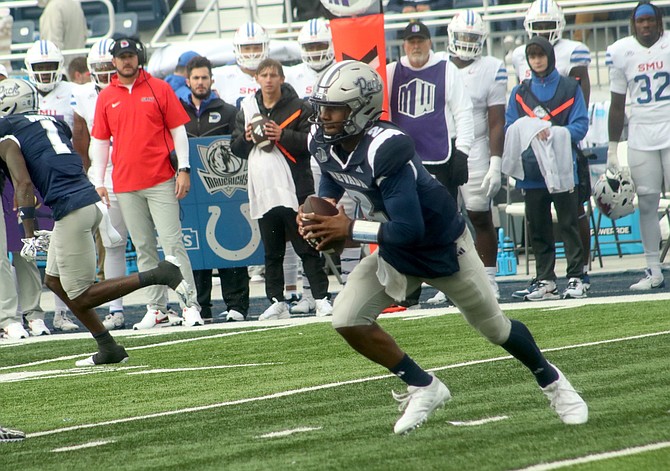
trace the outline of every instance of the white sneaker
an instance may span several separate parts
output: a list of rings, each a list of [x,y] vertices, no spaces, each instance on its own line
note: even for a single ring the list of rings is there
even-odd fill
[[[226,322],[236,322],[245,321],[245,316],[241,313],[235,310],[230,309],[232,310],[227,311],[225,318]]]
[[[307,314],[314,311],[316,308],[316,303],[314,299],[304,297],[296,303],[290,307],[290,313],[295,314]]]
[[[25,330],[21,322],[13,322],[6,326],[4,329],[5,332],[4,337],[8,339],[15,340],[25,339],[29,337],[29,333]]]
[[[645,269],[645,277],[636,283],[630,286],[629,290],[649,290],[654,289],[661,288],[665,287],[664,278],[662,277],[658,278],[652,276],[650,269]]]
[[[138,323],[134,324],[133,329],[136,330],[141,330],[150,329],[159,326],[177,326],[183,324],[183,319],[177,315],[172,313],[165,313],[157,309],[152,309],[147,304],[147,311],[142,320]]]
[[[555,365],[550,365],[555,369],[559,376],[557,380],[544,388],[541,388],[546,397],[550,400],[550,404],[559,416],[563,423],[572,425],[583,424],[588,421],[588,406],[561,372]]]
[[[263,321],[279,319],[287,319],[291,317],[288,308],[287,304],[283,301],[278,301],[273,297],[273,304],[269,307],[259,316],[258,320]]]
[[[523,299],[533,301],[550,300],[559,299],[560,297],[554,281],[546,280],[539,280],[535,286],[531,286],[529,294],[525,295]]]
[[[445,294],[443,292],[439,291],[438,291],[436,295],[430,298],[426,301],[428,304],[435,305],[442,304],[447,302],[447,298]]]
[[[30,333],[34,336],[49,335],[51,334],[50,330],[46,326],[43,319],[34,319],[28,321]]]
[[[122,311],[116,311],[108,314],[103,321],[103,324],[108,331],[119,329],[125,329],[125,322],[124,315]]]
[[[445,402],[451,399],[451,394],[447,387],[432,373],[429,374],[434,378],[428,386],[422,387],[408,386],[407,393],[403,394],[392,392],[393,398],[399,402],[398,410],[404,413],[394,426],[394,433],[399,434],[404,434],[409,432],[423,424],[435,409],[444,405]]]
[[[67,311],[56,311],[54,314],[53,325],[54,329],[60,331],[70,331],[79,330],[79,326],[72,321],[69,317]]]
[[[24,440],[26,436],[24,432],[0,426],[0,443],[9,442],[19,441]]]
[[[577,278],[570,278],[568,282],[567,288],[563,291],[563,299],[572,299],[570,298],[578,299],[586,297],[586,291],[583,286],[581,279]]]
[[[323,299],[315,301],[316,309],[316,317],[323,317],[332,315],[333,308],[328,298],[323,298]]]
[[[195,306],[190,306],[192,307],[187,307],[182,310],[183,324],[188,327],[199,326],[205,325],[199,311]]]

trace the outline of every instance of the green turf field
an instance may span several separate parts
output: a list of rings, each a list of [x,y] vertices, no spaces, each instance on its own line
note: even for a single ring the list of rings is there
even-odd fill
[[[666,302],[639,302],[559,309],[511,311],[510,316],[526,322],[549,359],[558,365],[590,405],[590,421],[584,426],[563,426],[526,369],[477,335],[458,315],[418,316],[413,312],[405,318],[381,319],[381,323],[422,366],[432,370],[449,386],[454,398],[419,429],[406,436],[394,436],[392,427],[399,415],[390,392],[403,390],[402,382],[350,350],[327,322],[242,328],[164,333],[119,338],[131,355],[130,363],[115,367],[75,368],[74,361],[95,350],[91,339],[61,340],[13,345],[0,344],[0,424],[24,430],[30,435],[22,442],[0,444],[0,470],[116,470],[145,469],[168,470],[476,470],[557,469],[543,464],[582,458],[571,470],[651,470],[670,469],[670,316]]]

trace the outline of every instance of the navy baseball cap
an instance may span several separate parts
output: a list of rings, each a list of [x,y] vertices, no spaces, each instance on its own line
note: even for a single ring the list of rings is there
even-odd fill
[[[419,21],[415,21],[408,24],[404,30],[403,37],[404,40],[407,40],[413,37],[419,37],[425,39],[431,39],[431,35],[429,30],[426,25]]]

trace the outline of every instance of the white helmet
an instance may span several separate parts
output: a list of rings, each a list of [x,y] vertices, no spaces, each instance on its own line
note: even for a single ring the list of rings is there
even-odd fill
[[[95,42],[91,47],[87,59],[87,64],[92,80],[98,88],[103,89],[109,85],[111,77],[116,71],[112,61],[113,57],[110,51],[115,41],[110,38],[106,38]]]
[[[298,41],[301,48],[301,57],[303,61],[313,69],[320,71],[331,63],[334,58],[334,53],[332,39],[332,35],[329,24],[326,20],[319,18],[310,20],[302,28],[298,36]],[[306,49],[311,45],[315,46],[313,50]]]
[[[259,64],[268,57],[269,45],[269,39],[267,34],[261,26],[254,22],[247,22],[239,27],[234,36],[233,43],[236,61],[239,66],[252,70],[256,70]],[[241,47],[250,45],[261,45],[261,50],[252,52],[242,52]]]
[[[0,116],[4,116],[38,110],[38,93],[35,87],[27,81],[19,79],[9,78],[0,83]]]
[[[371,6],[377,2],[377,0],[321,0],[322,5],[336,16],[340,17],[343,16],[350,16],[359,15],[369,10]]]
[[[561,8],[552,0],[535,0],[528,9],[524,22],[524,26],[530,39],[536,35],[545,35],[552,45],[560,39],[566,23],[564,15]]]
[[[455,14],[448,26],[448,49],[449,53],[463,60],[471,60],[479,57],[482,53],[484,43],[488,35],[485,25],[480,15],[472,10],[465,10]]]
[[[64,57],[60,50],[53,42],[46,40],[38,40],[28,50],[24,61],[30,82],[40,91],[47,93],[53,90],[63,77],[63,73]],[[36,64],[51,64],[52,66],[45,70],[35,70]]]
[[[351,60],[346,60],[332,65],[326,69],[316,85],[314,93],[309,100],[314,105],[315,111],[313,122],[320,126],[321,122],[318,114],[320,106],[347,106],[352,110],[344,124],[343,133],[336,136],[323,136],[329,142],[333,142],[349,136],[357,135],[372,125],[380,116],[382,112],[383,94],[383,85],[381,77],[374,68],[362,62]]]
[[[635,209],[633,202],[635,194],[635,186],[629,175],[618,172],[613,174],[608,171],[600,176],[593,189],[593,196],[600,211],[613,220],[615,220],[633,213]]]

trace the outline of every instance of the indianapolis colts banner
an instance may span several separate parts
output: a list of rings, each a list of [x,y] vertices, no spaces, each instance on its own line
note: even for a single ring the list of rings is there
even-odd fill
[[[366,63],[375,68],[382,78],[382,82],[386,85],[386,58],[384,24],[383,13],[370,15],[345,18],[336,18],[329,20],[332,33],[336,61],[349,60],[356,60]],[[388,119],[388,102],[387,85],[384,89],[384,111],[381,119]]]
[[[180,201],[181,209],[183,238],[193,269],[211,269],[264,264],[264,256],[259,228],[256,221],[250,218],[247,188],[247,161],[234,156],[230,149],[230,136],[190,139],[191,187],[189,195]]]

